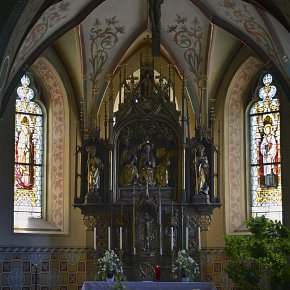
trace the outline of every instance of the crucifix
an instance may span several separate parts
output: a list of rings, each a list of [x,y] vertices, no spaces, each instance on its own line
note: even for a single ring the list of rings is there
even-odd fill
[[[126,79],[130,81],[130,86],[132,90],[134,88],[135,80],[138,80],[138,77],[134,77],[133,70],[133,68],[131,68],[131,73],[130,77],[129,77]]]
[[[151,22],[152,34],[152,55],[153,57],[158,56],[160,56],[160,30],[161,24],[160,26],[161,10],[161,4],[162,4],[164,0],[148,0],[149,2],[149,17]]]

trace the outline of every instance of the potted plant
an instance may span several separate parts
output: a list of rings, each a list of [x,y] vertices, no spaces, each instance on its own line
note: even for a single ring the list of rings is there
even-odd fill
[[[251,234],[242,236],[225,236],[225,252],[230,261],[225,270],[229,276],[241,290],[245,289],[249,290],[256,289],[267,289],[284,290],[289,289],[290,281],[290,265],[289,261],[290,253],[290,232],[281,222],[275,221],[271,221],[263,216],[244,221]]]
[[[99,258],[97,261],[97,272],[101,280],[114,281],[114,280],[119,281],[123,280],[125,277],[123,272],[123,268],[122,263],[118,256],[114,251],[115,250],[107,249],[103,257]]]
[[[180,252],[179,250],[177,257],[175,261],[175,264],[172,270],[173,272],[174,273],[180,276],[181,276],[182,281],[186,282],[193,281],[198,276],[199,272],[199,266],[197,262],[192,258],[189,255],[185,250],[181,250]]]

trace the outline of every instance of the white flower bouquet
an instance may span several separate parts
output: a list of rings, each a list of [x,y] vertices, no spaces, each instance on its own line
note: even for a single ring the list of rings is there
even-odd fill
[[[190,281],[192,281],[198,276],[199,272],[199,266],[197,262],[192,258],[189,255],[185,250],[180,250],[182,251],[179,251],[176,259],[175,264],[172,270],[175,274],[179,275],[182,277],[188,277]]]
[[[114,275],[115,279],[119,281],[125,277],[124,275],[123,266],[121,261],[118,256],[114,251],[115,250],[106,250],[106,251],[103,257],[98,259],[97,264],[97,268],[99,277],[103,280],[105,280],[110,276]]]
[[[114,251],[114,250],[109,249],[108,251],[107,249],[103,257],[98,259],[97,262],[97,273],[99,277],[103,280],[106,280],[108,277],[113,276],[115,277],[117,281],[122,281],[125,277],[123,271],[123,266],[121,261],[117,255]]]

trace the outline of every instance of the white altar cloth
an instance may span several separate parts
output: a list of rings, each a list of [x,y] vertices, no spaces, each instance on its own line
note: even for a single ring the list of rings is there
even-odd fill
[[[155,289],[162,290],[160,289],[173,290],[217,290],[213,283],[209,282],[150,282],[152,281],[137,282],[131,281],[133,282],[124,282],[128,290],[140,290]],[[108,290],[113,289],[114,282],[94,281],[85,281],[82,287],[82,290]]]

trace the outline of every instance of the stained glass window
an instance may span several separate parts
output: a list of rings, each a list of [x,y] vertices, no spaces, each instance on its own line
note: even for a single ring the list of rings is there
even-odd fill
[[[282,201],[281,178],[280,136],[280,125],[279,100],[276,95],[277,89],[272,83],[272,74],[266,74],[263,78],[263,86],[259,89],[258,94],[259,99],[250,109],[250,169],[251,212],[253,216],[259,216],[263,215],[270,219],[282,221]]]
[[[31,79],[28,75],[24,75],[21,79],[21,84],[17,89],[17,94],[15,116],[15,170],[14,193],[14,218],[19,221],[19,220],[23,221],[29,218],[41,218],[42,216],[43,169],[43,143],[44,129],[43,125],[44,121],[44,115],[41,107],[36,99],[35,92],[30,86]]]

